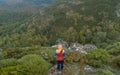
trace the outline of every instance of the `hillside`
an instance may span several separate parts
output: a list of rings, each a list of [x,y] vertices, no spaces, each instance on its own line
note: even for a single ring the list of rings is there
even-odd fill
[[[53,2],[51,1],[53,0],[44,0],[46,1],[42,0],[0,0],[0,30],[1,28],[0,34],[3,35],[1,34],[5,32],[2,32],[2,30],[6,30],[7,29],[11,26],[13,27],[14,25],[19,24],[19,25],[23,22],[25,22],[30,19],[30,16],[32,19],[33,15],[34,15],[40,12],[44,8]]]
[[[0,0],[0,75],[120,75],[120,0]],[[56,70],[57,58],[63,58],[64,62],[64,66],[63,70]],[[64,44],[62,49],[62,45],[57,46],[58,43]],[[57,50],[62,50],[59,55]]]
[[[120,41],[119,37],[120,33],[120,29],[119,31],[120,25],[119,26],[120,18],[116,15],[115,11],[119,10],[118,9],[119,3],[120,2],[119,0],[115,1],[111,0],[97,0],[99,1],[93,0],[62,0],[64,1],[60,0],[62,1],[58,1],[52,5],[48,7],[38,14],[34,15],[33,17],[21,22],[14,25],[7,25],[4,29],[4,25],[2,28],[1,26],[0,36],[1,34],[0,46],[3,47],[16,47],[37,45],[48,46],[55,44],[55,41],[59,38],[61,38],[67,41],[69,44],[73,42],[77,42],[83,44],[90,43],[95,44],[100,47],[104,47],[105,46],[109,43],[114,43],[112,42]]]

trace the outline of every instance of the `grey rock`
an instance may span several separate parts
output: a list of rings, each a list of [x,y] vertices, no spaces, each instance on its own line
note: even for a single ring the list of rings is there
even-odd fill
[[[68,49],[70,50],[82,52],[81,53],[87,54],[88,52],[88,51],[92,50],[97,49],[97,46],[96,46],[92,44],[87,44],[83,46],[82,44],[76,43],[72,43]]]
[[[69,50],[78,51],[82,53],[88,54],[87,53],[83,48],[85,47],[81,44],[77,43],[72,43],[69,48]]]
[[[96,46],[92,44],[88,44],[84,45],[83,49],[86,51],[88,51],[92,50],[97,49],[97,46]]]
[[[50,46],[53,48],[57,48],[57,45],[52,45],[54,46]]]
[[[68,48],[68,46],[69,46],[67,42],[61,39],[59,39],[56,41],[56,45],[61,44],[62,44],[64,48]]]
[[[117,18],[118,17],[120,17],[120,9],[116,11]]]
[[[61,75],[62,74],[63,75],[94,75],[92,74],[98,70],[88,65],[82,65],[82,66],[75,64],[67,64],[66,66],[65,64],[63,71],[62,69],[61,74],[59,72],[59,71],[56,70],[57,65],[56,67],[56,65],[54,66],[49,70],[47,75],[59,75],[60,74]]]
[[[96,72],[96,69],[91,66],[87,65],[86,66],[85,64],[84,69],[86,72],[87,73],[91,73]]]
[[[79,51],[79,50],[83,50],[83,45],[82,45],[78,43],[72,43],[69,48],[69,49]]]
[[[2,47],[1,49],[0,47],[0,52],[3,51]]]
[[[76,65],[70,64],[68,65],[64,65],[64,69],[60,72],[62,73],[58,73],[61,71],[57,71],[56,68],[57,66],[56,65],[54,66],[49,70],[47,75],[60,75],[58,74],[63,75],[79,75],[80,71],[80,67]]]

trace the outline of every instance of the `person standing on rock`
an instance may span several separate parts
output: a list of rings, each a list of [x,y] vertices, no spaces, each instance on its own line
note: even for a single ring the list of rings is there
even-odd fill
[[[66,53],[64,49],[63,48],[62,44],[58,44],[58,48],[57,49],[54,53],[55,58],[56,56],[57,66],[57,70],[59,71],[63,70],[64,64],[64,58],[66,55]]]

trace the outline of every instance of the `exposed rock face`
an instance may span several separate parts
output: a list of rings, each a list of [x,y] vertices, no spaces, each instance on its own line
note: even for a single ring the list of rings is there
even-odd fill
[[[62,44],[64,48],[68,48],[68,46],[69,46],[67,42],[62,40],[63,39],[59,39],[56,41],[56,45],[61,44]]]
[[[84,50],[84,46],[78,43],[72,43],[69,48],[71,50],[78,51],[82,53],[86,53],[84,54],[88,53]]]
[[[61,72],[60,74],[59,71],[56,70],[57,65],[56,67],[56,65],[54,66],[49,70],[47,75],[92,75],[95,71],[96,73],[96,69],[88,65],[86,65],[82,66],[82,69],[81,66],[75,64],[67,64],[69,65],[65,65],[64,68]]]
[[[96,69],[88,65],[86,65],[85,64],[84,69],[86,72],[87,73],[91,73],[96,72]]]
[[[76,65],[72,65],[68,64],[70,65],[65,65],[63,70],[62,70],[60,74],[59,71],[56,70],[57,65],[56,67],[56,65],[54,66],[49,70],[47,75],[79,75],[80,71],[80,67]]]
[[[78,43],[72,43],[70,46],[70,48],[67,42],[62,40],[63,39],[59,39],[55,42],[57,43],[51,47],[54,47],[52,48],[57,47],[58,44],[62,44],[64,48],[68,48],[69,50],[78,51],[82,53],[87,54],[88,51],[93,50],[98,48],[94,45],[92,44],[87,44],[83,45]]]
[[[57,48],[57,45],[52,45],[54,46],[50,46],[53,48]]]
[[[120,17],[120,9],[116,11],[117,18],[118,17]]]
[[[85,45],[84,46],[84,50],[88,51],[91,50],[97,49],[97,47],[95,45],[91,44],[87,44]]]
[[[47,75],[57,75],[61,74],[60,72],[59,74],[59,70],[58,72],[56,68],[58,66],[56,65],[54,66],[49,70]],[[67,70],[66,66],[65,66],[62,72],[62,73],[62,75],[66,75],[64,74],[68,71]]]
[[[75,51],[83,50],[83,45],[82,45],[78,43],[72,43],[70,47],[68,47],[72,50],[77,50]]]
[[[0,52],[3,51],[2,47],[1,49],[0,47]]]
[[[94,45],[90,44],[88,44],[84,45],[84,46],[78,43],[72,43],[69,48],[69,50],[79,51],[79,52],[87,54],[88,51],[93,50],[98,48]]]

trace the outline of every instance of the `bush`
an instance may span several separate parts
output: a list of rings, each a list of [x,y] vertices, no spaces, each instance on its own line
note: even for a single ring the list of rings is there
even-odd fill
[[[120,53],[120,42],[116,43],[112,44],[114,45],[110,45],[106,47],[106,51],[107,49],[109,53],[115,56],[119,55]]]
[[[100,70],[96,72],[92,75],[116,75],[114,73],[108,70]]]
[[[97,50],[92,50],[85,56],[87,56],[88,62],[87,63],[92,66],[96,67],[100,67],[107,62],[108,56],[108,52],[106,50],[100,49],[95,49]]]
[[[13,58],[9,59],[0,60],[0,68],[7,67],[8,66],[12,66],[17,65],[17,60]]]
[[[113,59],[113,63],[115,66],[120,67],[120,55],[118,56]]]
[[[32,54],[36,54],[39,50],[40,49],[39,46],[33,46],[35,47],[30,47],[16,48],[9,48],[5,49],[6,53],[7,53],[6,56],[8,58],[20,58],[24,56],[25,55]]]
[[[85,54],[79,52],[71,51],[67,50],[67,56],[65,58],[65,62],[68,63],[77,63],[81,64],[86,63],[86,59]]]
[[[54,51],[56,50],[47,50],[49,49],[41,51],[41,56],[46,60],[49,62],[54,64],[56,61],[54,55]]]
[[[22,65],[17,65],[15,66],[10,66],[0,69],[0,75],[27,75],[25,70]]]
[[[27,55],[18,60],[19,63],[25,67],[28,72],[28,75],[45,75],[49,68],[50,68],[50,64],[44,60],[41,56],[37,55],[34,55],[30,54],[32,55]]]
[[[110,61],[110,65],[116,67],[120,67],[120,42],[116,42],[118,43],[115,43],[106,47],[107,50],[111,56]]]
[[[7,54],[6,52],[0,52],[0,60],[5,59]]]

